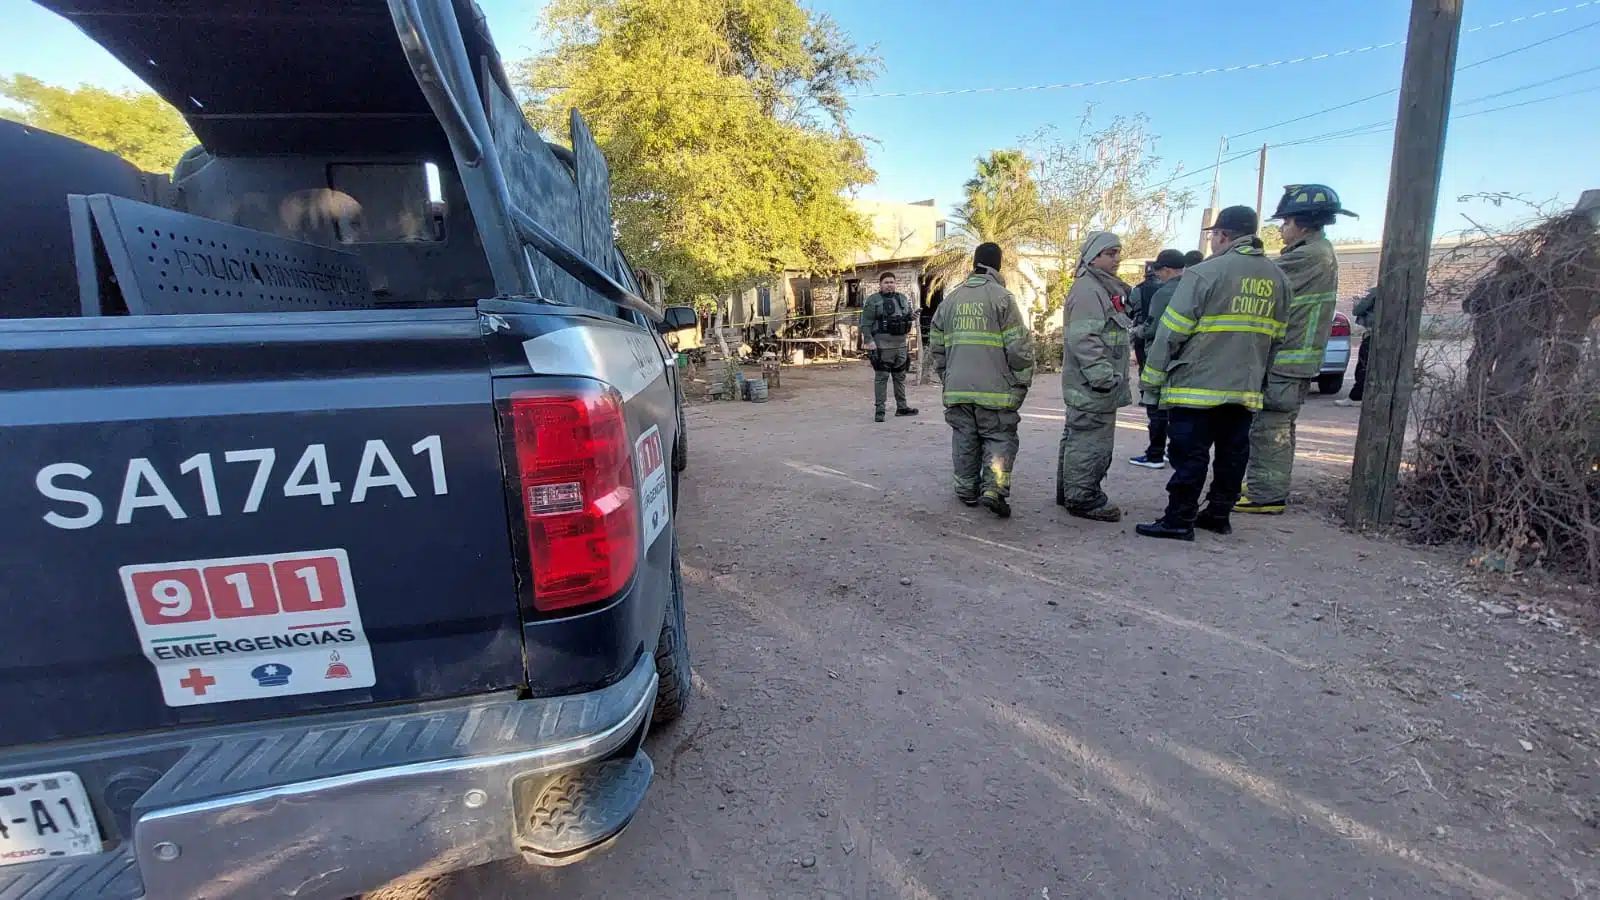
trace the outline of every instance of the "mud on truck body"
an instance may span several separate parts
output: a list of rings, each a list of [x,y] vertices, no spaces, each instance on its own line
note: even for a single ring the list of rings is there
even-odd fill
[[[638,808],[654,770],[641,745],[651,725],[678,717],[691,693],[674,509],[683,451],[681,396],[660,313],[640,299],[634,274],[614,245],[606,161],[575,111],[568,149],[547,144],[524,118],[472,0],[321,0],[317,3],[226,0],[42,0],[103,46],[183,112],[201,143],[166,178],[55,135],[0,121],[0,186],[11,203],[0,251],[0,502],[6,533],[0,577],[0,900],[350,897],[402,880],[519,856],[541,866],[571,863],[616,838]]]

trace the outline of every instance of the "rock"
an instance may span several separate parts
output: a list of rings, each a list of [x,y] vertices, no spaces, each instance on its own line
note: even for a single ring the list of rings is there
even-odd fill
[[[1059,606],[1059,602],[1055,600],[1047,600],[1047,605],[1054,607],[1055,606]]]
[[[912,850],[912,855],[920,857],[924,853],[923,848],[917,847]]]
[[[815,855],[807,855],[800,860],[800,866],[807,869],[815,867],[817,861]]]
[[[903,586],[910,586],[912,583],[912,579],[909,577],[902,577],[900,580],[900,584]]]
[[[826,818],[830,815],[826,808],[822,808],[817,811],[817,815],[821,818]]]
[[[897,691],[897,695],[904,695],[906,690],[897,688],[896,691]]]
[[[856,843],[852,840],[845,840],[842,845],[841,848],[846,855],[853,854],[856,848]]]
[[[1524,740],[1519,740],[1519,744],[1525,752],[1533,752],[1534,749],[1534,745],[1528,741]]]
[[[1482,610],[1495,618],[1500,619],[1513,618],[1516,614],[1515,609],[1496,603],[1484,602],[1479,604]]]

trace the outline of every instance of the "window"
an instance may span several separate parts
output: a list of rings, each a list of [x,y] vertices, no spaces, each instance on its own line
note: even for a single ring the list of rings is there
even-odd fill
[[[859,279],[854,279],[846,281],[846,301],[845,306],[848,308],[861,308],[863,301],[861,290],[861,283]]]
[[[948,233],[947,222],[943,221],[939,221],[936,225],[935,234],[935,238],[937,242],[944,242],[947,238]]]
[[[764,318],[772,316],[771,303],[771,291],[770,287],[763,286],[758,289],[757,299],[758,313],[759,316]]]

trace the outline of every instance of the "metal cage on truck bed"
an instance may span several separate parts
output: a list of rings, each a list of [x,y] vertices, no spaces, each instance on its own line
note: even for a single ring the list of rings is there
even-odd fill
[[[229,0],[39,0],[100,43],[181,111],[204,145],[184,157],[162,197],[87,196],[72,201],[73,232],[84,312],[140,314],[314,310],[400,305],[447,305],[488,296],[530,296],[579,306],[623,306],[658,322],[661,315],[638,295],[633,277],[613,242],[608,169],[593,136],[576,110],[570,116],[571,150],[551,146],[530,126],[517,103],[480,12],[471,0],[334,0],[266,4]],[[435,163],[452,223],[438,240],[390,224],[419,215],[398,195],[419,180],[391,168]],[[351,209],[385,217],[376,240],[351,239],[340,229]],[[205,240],[205,255],[182,247],[184,238]],[[108,295],[111,284],[119,287],[123,303]]]

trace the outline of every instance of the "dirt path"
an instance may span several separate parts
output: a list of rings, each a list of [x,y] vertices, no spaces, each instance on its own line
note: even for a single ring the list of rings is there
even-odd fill
[[[932,387],[915,391],[921,418],[870,422],[870,376],[865,368],[788,374],[770,404],[726,403],[692,409],[693,454],[680,521],[699,696],[689,717],[650,740],[659,775],[640,818],[606,856],[554,873],[507,864],[461,875],[434,889],[436,899],[537,897],[1138,898],[1212,897],[1543,898],[1600,896],[1600,663],[1587,640],[1485,613],[1450,559],[1341,533],[1320,512],[1315,491],[1348,463],[1357,413],[1314,398],[1305,420],[1300,486],[1312,492],[1288,517],[1240,522],[1237,535],[1182,545],[1144,541],[1131,528],[1071,521],[1053,503],[1053,452],[1060,428],[1059,383],[1045,377],[1026,408],[1011,522],[961,507],[948,493],[948,437]],[[1140,521],[1160,511],[1166,476],[1120,462],[1143,448],[1142,414],[1128,410],[1108,490]]]

